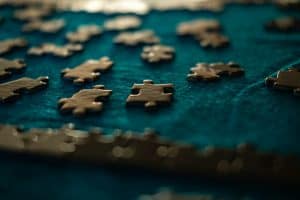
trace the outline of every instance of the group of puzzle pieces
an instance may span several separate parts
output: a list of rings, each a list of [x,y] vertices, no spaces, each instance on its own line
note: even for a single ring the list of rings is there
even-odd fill
[[[234,148],[218,148],[211,146],[199,149],[192,145],[165,140],[152,131],[147,131],[143,134],[130,132],[117,131],[111,136],[105,136],[101,131],[101,129],[95,128],[90,131],[75,130],[73,125],[67,125],[59,129],[32,129],[25,132],[15,126],[7,125],[0,125],[0,151],[51,157],[60,159],[80,161],[111,166],[127,166],[178,174],[197,176],[203,176],[219,178],[228,178],[234,180],[269,181],[279,183],[292,183],[299,184],[300,176],[299,168],[300,164],[299,158],[291,155],[284,155],[273,153],[268,153],[257,151],[251,144],[241,144]]]
[[[122,31],[139,28],[143,22],[137,16],[120,16],[108,20],[104,23],[103,28],[97,25],[83,25],[78,27],[75,31],[67,33],[65,37],[68,43],[61,46],[50,43],[45,43],[36,47],[32,47],[28,50],[28,54],[35,55],[51,54],[55,56],[64,57],[71,56],[73,53],[84,50],[82,44],[94,37],[100,35],[105,31]],[[141,58],[149,63],[155,63],[173,60],[175,53],[175,48],[166,45],[160,44],[160,39],[152,30],[141,30],[132,32],[122,32],[115,37],[114,42],[117,44],[132,46],[147,44],[152,46],[145,46],[141,54]],[[191,36],[198,40],[202,47],[220,48],[229,45],[229,40],[226,36],[222,35],[222,27],[218,20],[211,19],[201,19],[180,23],[177,27],[177,34],[180,36]],[[111,95],[112,91],[106,89],[101,85],[96,85],[91,89],[83,89],[73,95],[72,97],[59,100],[59,106],[62,112],[71,112],[76,116],[85,114],[88,112],[98,112],[102,110],[104,101]],[[132,88],[132,94],[129,95],[126,102],[127,105],[142,105],[146,108],[155,108],[160,105],[169,104],[172,100],[174,88],[173,84],[155,84],[150,80],[144,80],[143,84],[134,84]],[[38,31],[46,33],[55,33],[59,31],[64,27],[66,22],[62,19],[44,20],[43,18],[53,13],[54,7],[44,4],[41,6],[31,6],[15,11],[14,16],[17,19],[26,22],[22,29],[25,32]],[[219,80],[221,76],[228,76],[233,77],[242,75],[246,72],[238,64],[231,62],[227,63],[199,63],[194,67],[192,67],[187,79],[191,81],[214,81]],[[112,67],[113,63],[109,58],[104,57],[97,60],[89,60],[74,68],[67,68],[62,71],[63,78],[72,80],[74,84],[82,84],[88,82],[92,82],[98,79],[101,73],[107,71]],[[1,102],[5,102],[15,100],[23,91],[28,92],[34,91],[43,88],[47,85],[48,77],[41,77],[36,79],[24,78],[0,84],[0,98]],[[292,90],[297,95],[299,95],[300,85],[299,71],[296,67],[287,71],[278,73],[277,78],[266,78],[266,85],[279,89]],[[300,24],[300,20],[291,17],[276,19],[266,24],[267,30],[286,31],[299,31]],[[0,57],[0,79],[4,79],[10,76],[14,73],[22,71],[25,67],[24,61],[20,60],[8,60]],[[26,47],[28,44],[26,40],[21,38],[17,38],[0,41],[0,55],[7,53],[15,48]],[[278,6],[286,8],[289,5],[279,1]],[[246,3],[251,1],[240,1]],[[263,1],[256,1],[259,3]]]

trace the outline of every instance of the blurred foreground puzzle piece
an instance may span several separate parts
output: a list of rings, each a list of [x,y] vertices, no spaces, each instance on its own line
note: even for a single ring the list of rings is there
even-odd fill
[[[103,109],[103,105],[102,101],[105,101],[110,96],[112,92],[111,90],[107,90],[101,85],[97,85],[90,89],[85,89],[81,90],[73,95],[72,97],[68,98],[63,98],[59,100],[59,106],[61,111],[64,112],[72,112],[72,114],[76,116],[80,116],[84,115],[88,112],[99,112]]]
[[[134,84],[132,88],[132,94],[129,95],[127,99],[127,105],[142,105],[146,108],[150,109],[151,108],[155,108],[159,105],[166,104],[170,104],[170,103],[172,99],[174,88],[173,84],[156,84],[151,80],[145,80],[144,79],[143,84]]]
[[[95,25],[83,25],[85,26],[80,26],[75,32],[71,32],[67,33],[66,38],[67,38],[69,42],[74,43],[81,43],[86,42],[92,38],[94,36],[100,35],[102,32],[101,28],[99,26]]]
[[[155,45],[151,46],[147,46],[143,48],[143,51],[141,55],[142,59],[143,59],[150,63],[156,63],[162,61],[168,61],[173,59],[175,52],[174,48],[168,46],[162,45]]]
[[[267,86],[272,87],[276,89],[281,90],[292,91],[295,95],[300,96],[300,69],[294,68],[292,68],[286,71],[279,71],[276,78],[272,77],[268,77],[265,82]]]
[[[3,58],[0,58],[0,80],[5,78],[9,77],[12,73],[22,71],[25,67],[26,65],[24,61],[19,59],[12,60],[8,60]]]
[[[46,87],[48,83],[48,77],[40,77],[36,79],[34,79],[25,77],[19,79],[8,82],[7,82],[0,84],[0,102],[7,102],[15,100],[20,96],[22,92],[31,92],[39,90]]]
[[[46,54],[52,54],[52,55],[65,58],[66,57],[68,57],[74,54],[74,52],[82,51],[83,48],[81,44],[68,44],[61,46],[56,45],[51,43],[47,43],[43,44],[41,46],[35,47],[30,48],[28,52],[29,55],[35,55],[40,56]]]
[[[21,38],[16,38],[12,39],[8,39],[0,41],[0,55],[10,52],[12,49],[17,48],[26,47],[28,43],[27,42],[25,39]]]
[[[240,76],[244,74],[244,70],[238,64],[231,62],[230,62],[226,64],[224,63],[214,63],[210,64],[206,63],[198,63],[195,67],[191,68],[191,72],[187,75],[188,80],[195,81],[193,80],[211,81],[215,81],[219,79],[222,75],[235,76]]]
[[[79,84],[81,83],[90,82],[95,80],[100,76],[100,72],[103,72],[108,70],[112,67],[113,63],[108,57],[103,57],[98,60],[91,60],[93,59],[88,60],[82,64],[72,69],[68,68],[64,69],[62,72],[62,74],[64,78],[73,80],[73,83]]]

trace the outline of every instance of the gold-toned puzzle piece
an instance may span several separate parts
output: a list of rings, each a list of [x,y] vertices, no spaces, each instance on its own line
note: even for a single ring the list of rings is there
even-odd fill
[[[110,90],[106,90],[104,86],[102,85],[97,85],[90,89],[85,89],[81,90],[73,95],[72,97],[68,98],[63,98],[59,100],[59,106],[61,111],[64,112],[72,112],[72,114],[76,116],[80,116],[84,115],[88,112],[100,112],[103,108],[103,102],[101,102],[105,100],[111,95],[112,91]]]
[[[65,58],[66,57],[68,57],[74,54],[75,52],[82,51],[83,48],[81,44],[68,44],[61,46],[56,45],[56,44],[49,43],[45,43],[40,46],[36,47],[33,47],[28,50],[28,54],[31,55],[35,55],[40,56],[46,54],[52,54],[52,55]]]
[[[67,33],[66,37],[69,42],[74,43],[82,43],[86,42],[92,38],[93,37],[101,34],[102,32],[101,28],[99,26],[95,25],[83,25],[85,26],[80,26],[75,32],[71,32]]]
[[[31,92],[39,90],[46,87],[48,83],[48,77],[40,77],[36,79],[34,79],[25,77],[19,79],[8,82],[7,82],[0,84],[0,102],[7,102],[16,100],[16,98],[20,97],[21,93],[24,92]]]
[[[49,33],[56,33],[62,29],[65,25],[65,21],[62,19],[57,19],[53,20],[45,21],[37,20],[29,22],[23,26],[22,30],[25,32],[40,31],[40,32]]]
[[[220,79],[221,75],[236,76],[240,76],[244,74],[244,70],[238,64],[231,62],[230,62],[226,64],[224,63],[214,63],[210,64],[206,63],[198,63],[195,67],[191,68],[191,70],[187,77],[188,79],[192,81],[196,80],[209,81],[214,81]]]
[[[42,18],[47,16],[50,15],[53,9],[52,7],[48,6],[31,6],[24,9],[16,10],[14,13],[14,18],[18,19],[19,20],[28,21],[41,20]]]
[[[112,67],[113,63],[108,57],[103,57],[98,60],[93,60],[91,59],[72,69],[68,68],[64,69],[62,72],[62,74],[64,78],[73,80],[73,84],[74,83],[78,84],[96,80],[100,75],[100,72],[103,72],[108,70]]]
[[[300,19],[299,19],[292,17],[280,17],[282,18],[278,18],[267,23],[265,26],[267,30],[274,31],[287,32],[300,31]]]
[[[120,16],[112,19],[107,20],[104,24],[104,28],[107,30],[114,31],[119,31],[131,29],[137,28],[141,25],[141,21],[138,17],[134,16]]]
[[[197,37],[197,38],[199,41],[201,46],[205,48],[210,48],[208,47],[215,48],[219,48],[228,46],[230,42],[229,41],[228,37],[222,35],[218,33],[206,33],[204,34],[199,34]]]
[[[296,96],[300,96],[300,70],[296,68],[290,68],[289,70],[285,71],[279,71],[276,78],[270,77],[266,78],[266,82],[265,80],[267,86],[272,87],[276,89],[281,90],[292,91]]]
[[[114,42],[118,44],[122,44],[130,46],[133,46],[141,44],[150,44],[157,43],[160,41],[153,31],[149,30],[141,30],[143,31],[129,32],[124,32],[119,34],[114,40]]]
[[[180,23],[177,27],[177,34],[181,36],[196,36],[200,34],[214,32],[218,32],[221,30],[221,26],[218,20],[210,19],[197,19],[199,20],[195,20],[187,22]]]
[[[0,80],[5,78],[9,77],[12,73],[22,71],[26,66],[25,62],[23,60],[17,59],[13,60],[9,60],[2,58],[0,58]]]
[[[154,45],[152,46],[147,46],[143,48],[143,51],[141,55],[142,58],[150,63],[156,63],[162,61],[168,61],[173,59],[175,52],[174,48],[168,46],[162,45]]]
[[[173,84],[156,84],[151,80],[145,80],[144,79],[143,84],[134,84],[132,88],[132,94],[129,95],[126,101],[127,105],[142,105],[146,108],[150,109],[151,108],[155,108],[159,105],[165,104],[169,104],[171,102],[173,94],[172,93],[174,89],[174,88]]]
[[[28,43],[27,42],[25,39],[21,38],[16,38],[12,39],[8,39],[0,41],[0,55],[10,52],[12,49],[17,48],[26,47]]]
[[[204,47],[218,48],[225,47],[229,45],[229,39],[221,34],[222,27],[218,20],[211,19],[201,19],[197,20],[192,20],[194,21],[180,23],[177,28],[177,34],[181,36],[192,36],[197,40],[199,41],[201,46]]]

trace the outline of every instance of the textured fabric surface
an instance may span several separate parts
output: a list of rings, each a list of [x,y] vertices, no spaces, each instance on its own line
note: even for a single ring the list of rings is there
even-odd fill
[[[22,76],[37,77],[46,75],[50,77],[49,87],[44,91],[24,96],[14,104],[0,105],[0,123],[22,124],[25,128],[38,127],[59,127],[66,123],[73,122],[79,128],[87,129],[94,126],[100,126],[109,133],[116,128],[128,130],[141,131],[146,127],[154,128],[162,135],[169,138],[195,144],[199,146],[210,145],[233,147],[241,142],[250,142],[256,144],[259,149],[293,153],[299,153],[299,134],[300,112],[299,99],[290,94],[271,90],[264,86],[264,77],[275,75],[278,70],[287,68],[294,64],[300,63],[300,34],[282,34],[265,32],[263,24],[274,17],[286,15],[270,5],[265,6],[228,6],[224,12],[217,14],[179,11],[165,12],[154,12],[142,17],[142,28],[154,30],[164,44],[172,46],[176,49],[176,57],[173,63],[152,66],[144,63],[140,58],[141,47],[129,47],[113,45],[112,41],[116,33],[107,32],[84,45],[84,51],[66,59],[57,58],[50,56],[34,57],[26,55],[26,49],[20,49],[4,56],[7,58],[24,58],[28,67],[22,74],[11,76],[10,81]],[[290,194],[263,186],[243,185],[237,188],[236,184],[223,184],[194,179],[190,181],[180,178],[155,175],[132,171],[128,172],[112,171],[99,168],[78,167],[73,164],[57,165],[26,161],[16,161],[11,158],[1,157],[0,176],[1,199],[83,199],[137,199],[141,193],[153,193],[161,187],[169,187],[180,192],[194,192],[224,195],[230,199],[248,196],[258,199],[268,196],[277,199]],[[35,46],[43,42],[52,42],[62,45],[65,41],[64,34],[82,24],[97,24],[102,25],[105,20],[111,17],[100,14],[72,13],[67,12],[55,14],[50,18],[64,18],[67,24],[64,30],[56,34],[28,33],[24,34],[20,31],[22,23],[11,18],[13,8],[0,8],[0,14],[8,19],[0,26],[0,39],[22,36],[28,39],[31,45]],[[68,97],[81,88],[89,88],[94,84],[103,84],[114,91],[102,113],[78,119],[71,116],[61,115],[56,107],[59,98]],[[224,28],[224,32],[231,40],[231,47],[219,50],[204,50],[193,38],[178,38],[175,33],[177,24],[184,21],[192,20],[198,18],[215,18],[220,20]],[[143,79],[151,79],[156,83],[175,83],[174,103],[170,106],[151,113],[145,112],[143,108],[125,108],[125,102],[133,83],[141,83]],[[227,62],[232,60],[240,64],[246,71],[246,76],[232,79],[225,78],[215,83],[191,83],[186,80],[187,72],[198,62]],[[79,87],[61,78],[60,71],[67,67],[74,67],[91,58],[95,59],[108,55],[115,63],[112,70],[104,74],[94,83]]]

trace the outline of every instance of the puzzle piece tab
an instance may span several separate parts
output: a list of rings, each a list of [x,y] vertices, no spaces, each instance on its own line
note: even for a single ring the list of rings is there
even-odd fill
[[[146,108],[154,108],[158,106],[159,105],[165,104],[169,104],[171,102],[174,88],[173,84],[154,84],[152,80],[145,80],[144,79],[143,84],[134,84],[132,88],[132,94],[128,96],[127,101],[127,105],[142,105]]]
[[[231,62],[230,62],[226,64],[222,63],[214,63],[210,64],[204,63],[198,63],[195,67],[191,68],[191,72],[187,75],[188,80],[194,81],[195,80],[212,81],[219,80],[222,75],[235,76],[240,76],[244,74],[244,70],[238,64]]]
[[[45,21],[37,20],[29,22],[23,26],[22,30],[26,32],[38,31],[46,33],[56,33],[62,29],[65,25],[65,21],[61,19],[55,19],[57,20],[53,20]]]
[[[31,92],[39,90],[46,87],[48,83],[48,77],[40,77],[36,79],[34,79],[25,77],[13,81],[7,82],[0,84],[0,102],[5,102],[12,101],[19,97],[20,97],[21,93],[24,92]]]
[[[71,32],[67,33],[66,38],[67,38],[69,42],[74,43],[82,43],[86,42],[92,38],[93,37],[101,34],[102,32],[101,28],[99,26],[95,25],[83,25],[85,26],[80,26],[75,32]]]
[[[0,41],[0,55],[3,54],[7,53],[13,49],[16,48],[26,47],[28,43],[27,42],[25,39],[21,38],[15,38],[13,39],[8,39]]]
[[[12,73],[17,72],[18,72],[24,69],[26,65],[23,60],[15,59],[17,60],[9,60],[2,58],[0,58],[0,80],[6,78],[12,74]]]
[[[121,16],[109,20],[104,23],[104,27],[106,30],[115,31],[119,31],[126,30],[130,29],[137,28],[141,25],[141,21],[138,17],[134,16]]]
[[[157,43],[160,41],[158,37],[155,35],[153,31],[147,30],[141,30],[143,31],[129,32],[120,33],[114,40],[114,42],[118,44],[122,44],[130,46],[133,46],[141,44],[150,44]]]
[[[148,46],[143,48],[143,51],[141,55],[142,59],[143,59],[151,63],[156,63],[161,61],[165,61],[172,60],[175,53],[175,52],[174,48],[168,46],[160,45],[154,45],[152,46]]]
[[[33,47],[28,50],[28,54],[31,55],[35,55],[40,56],[46,54],[52,54],[52,55],[65,58],[66,57],[68,57],[74,54],[75,52],[82,51],[83,48],[81,44],[67,44],[63,46],[59,46],[54,44],[49,43],[45,43],[40,46],[36,47]]]
[[[276,31],[287,32],[300,31],[300,19],[299,19],[292,17],[283,17],[271,21],[265,25],[265,26],[267,30]]]
[[[112,92],[111,90],[107,90],[101,85],[97,85],[90,89],[85,89],[81,90],[73,95],[71,98],[63,98],[59,100],[59,105],[62,112],[71,112],[76,116],[80,116],[84,115],[88,112],[99,112],[103,109],[103,105],[102,101],[106,100],[111,94]]]
[[[294,68],[292,68],[286,71],[279,71],[276,78],[270,77],[267,78],[266,81],[265,80],[267,86],[272,87],[279,90],[283,90],[290,91],[294,92],[295,95],[300,96],[300,69]]]
[[[78,84],[96,80],[100,75],[100,72],[103,72],[108,70],[112,67],[113,63],[108,57],[103,57],[98,60],[88,60],[82,64],[72,69],[68,68],[64,69],[62,72],[64,78],[73,80],[73,83],[77,83]]]

